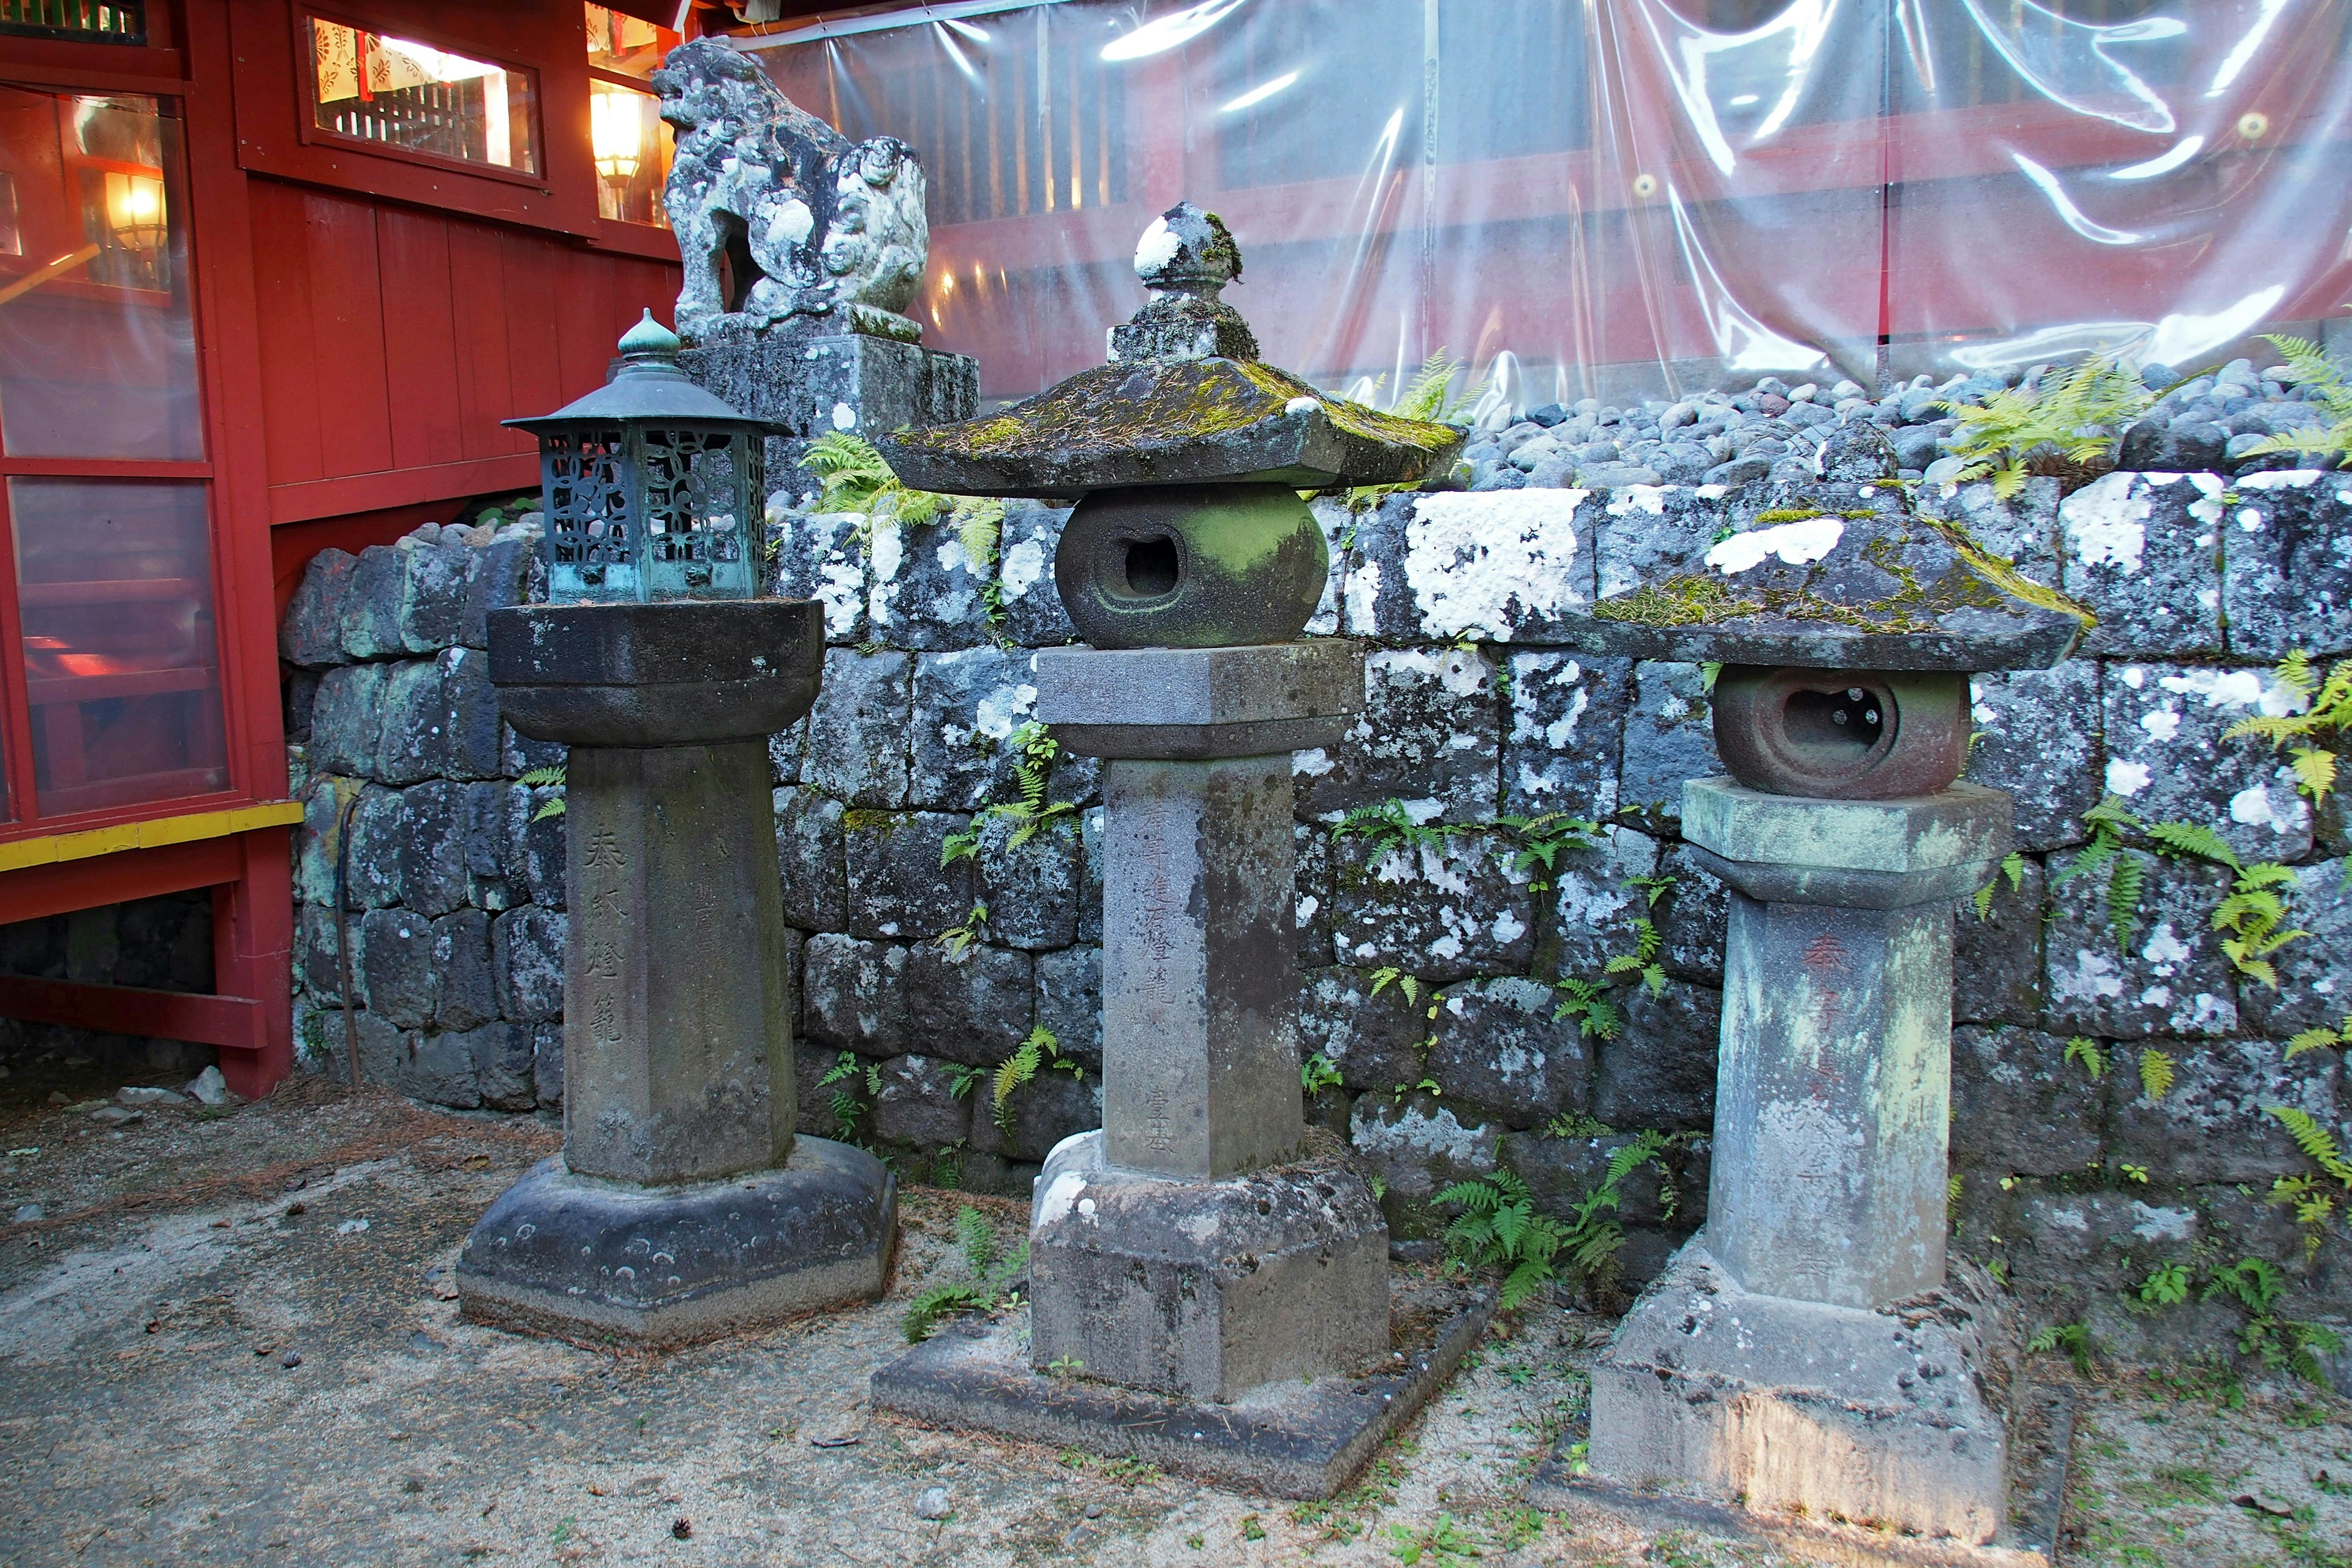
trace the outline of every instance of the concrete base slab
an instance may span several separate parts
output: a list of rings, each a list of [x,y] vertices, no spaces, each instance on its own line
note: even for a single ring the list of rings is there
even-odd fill
[[[1030,1367],[1021,1314],[982,1325],[951,1326],[872,1375],[873,1406],[939,1426],[992,1431],[1029,1441],[1076,1447],[1102,1457],[1132,1457],[1218,1483],[1291,1498],[1327,1499],[1343,1489],[1395,1425],[1421,1407],[1450,1376],[1493,1316],[1493,1291],[1418,1280],[1391,1283],[1391,1352],[1360,1375],[1265,1384],[1228,1404],[1166,1397],[1087,1380],[1040,1373]]]
[[[2010,1436],[2009,1520],[1990,1543],[1978,1545],[1892,1534],[1854,1525],[1753,1511],[1737,1506],[1662,1491],[1635,1489],[1580,1473],[1587,1432],[1582,1421],[1563,1434],[1557,1451],[1532,1476],[1528,1495],[1533,1507],[1572,1515],[1594,1513],[1642,1531],[1687,1530],[1738,1542],[1769,1545],[1799,1561],[1834,1564],[1841,1568],[2055,1568],[2074,1414],[2074,1394],[2063,1385],[2035,1385],[2020,1394]]]
[[[591,1344],[677,1345],[772,1323],[805,1311],[876,1298],[883,1293],[897,1239],[896,1178],[872,1155],[839,1142],[801,1136],[784,1166],[709,1182],[667,1186],[641,1186],[576,1175],[556,1155],[542,1162],[493,1203],[471,1233],[455,1271],[462,1314],[470,1321]]]

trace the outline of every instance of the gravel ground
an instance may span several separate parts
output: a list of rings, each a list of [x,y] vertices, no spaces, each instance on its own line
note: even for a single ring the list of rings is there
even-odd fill
[[[1299,1507],[1025,1445],[928,1431],[866,1410],[866,1374],[899,1349],[903,1302],[936,1269],[961,1270],[950,1241],[961,1194],[909,1191],[902,1259],[890,1300],[676,1354],[614,1356],[460,1324],[447,1273],[467,1226],[496,1192],[557,1142],[550,1125],[430,1113],[394,1097],[298,1079],[267,1101],[217,1111],[159,1105],[110,1127],[86,1103],[48,1106],[49,1080],[17,1079],[0,1103],[5,1213],[38,1203],[46,1217],[0,1228],[0,1563],[1771,1563],[1773,1555],[1676,1535],[1654,1539],[1533,1513],[1518,1501],[1525,1477],[1572,1406],[1608,1321],[1548,1307],[1495,1333],[1463,1376],[1381,1454],[1356,1489],[1332,1505]],[[2073,1526],[2085,1563],[2339,1565],[2352,1532],[2352,1407],[2305,1392],[2251,1390],[2245,1409],[2230,1409],[2217,1388],[2129,1380],[2089,1385]],[[1015,1204],[979,1200],[1009,1236],[1021,1221]]]

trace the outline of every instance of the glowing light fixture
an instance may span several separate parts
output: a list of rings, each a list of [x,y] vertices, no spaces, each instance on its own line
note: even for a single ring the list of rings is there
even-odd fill
[[[646,95],[601,82],[592,83],[591,111],[592,151],[600,177],[617,184],[633,180],[640,169],[646,144],[646,105],[652,101]]]
[[[161,246],[166,230],[165,190],[161,176],[115,172],[105,174],[105,222],[116,243],[130,250],[150,254]]]

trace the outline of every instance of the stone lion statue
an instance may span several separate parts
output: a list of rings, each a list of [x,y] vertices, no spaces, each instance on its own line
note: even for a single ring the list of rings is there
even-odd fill
[[[887,135],[855,143],[790,101],[751,59],[716,39],[696,39],[675,49],[651,80],[661,95],[661,115],[678,133],[664,200],[685,268],[675,321],[681,337],[698,342],[732,325],[758,331],[802,317],[812,332],[854,331],[916,342],[921,329],[903,313],[919,291],[929,255],[925,180],[910,147]]]

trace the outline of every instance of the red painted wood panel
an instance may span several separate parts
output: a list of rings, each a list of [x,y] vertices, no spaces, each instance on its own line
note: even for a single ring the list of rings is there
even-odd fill
[[[387,205],[375,215],[381,256],[386,373],[394,466],[404,468],[445,463],[463,450],[457,407],[452,395],[458,353],[446,220],[440,216]]]
[[[394,467],[385,360],[385,333],[374,204],[312,190],[304,195],[313,304],[312,331],[325,472],[369,472]]]
[[[247,181],[256,290],[263,428],[268,480],[272,485],[322,478],[320,415],[315,391],[317,366],[313,351],[310,281],[302,193],[299,188],[263,180]]]
[[[500,429],[497,421],[518,413],[509,384],[509,357],[504,329],[506,300],[501,262],[501,237],[494,227],[455,222],[448,230],[458,358],[455,387],[460,421],[461,459],[478,459],[505,455],[517,449],[510,432]]]
[[[504,313],[509,355],[509,406],[496,412],[498,418],[549,413],[570,400],[561,359],[562,336],[558,316],[561,253],[556,243],[510,229],[501,236],[500,256],[505,291]],[[505,432],[509,444],[520,450],[531,445],[520,432]]]

